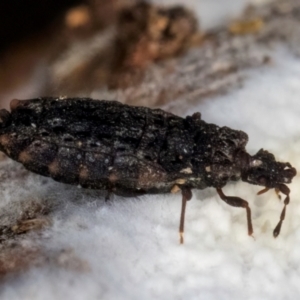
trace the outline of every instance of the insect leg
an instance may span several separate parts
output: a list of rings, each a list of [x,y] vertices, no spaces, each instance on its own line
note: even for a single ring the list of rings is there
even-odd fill
[[[277,187],[279,191],[285,195],[286,195],[286,197],[284,201],[284,207],[282,211],[280,216],[280,220],[276,227],[275,228],[273,232],[273,236],[276,238],[279,235],[281,228],[282,223],[285,217],[286,207],[289,204],[290,198],[289,196],[290,192],[289,188],[285,185],[283,184],[281,184]]]
[[[253,232],[253,230],[251,218],[251,210],[248,204],[248,202],[238,197],[227,196],[223,193],[222,189],[218,188],[216,190],[222,200],[226,202],[228,204],[235,207],[241,207],[246,209],[247,216],[248,234],[249,235],[251,236]]]
[[[187,201],[188,201],[192,198],[192,194],[191,189],[187,188],[182,188],[182,203],[180,221],[179,230],[180,240],[180,244],[183,244],[184,242],[184,227],[185,213],[186,205]]]

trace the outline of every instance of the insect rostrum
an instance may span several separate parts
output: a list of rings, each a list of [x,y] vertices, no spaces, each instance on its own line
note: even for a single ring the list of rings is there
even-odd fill
[[[289,189],[285,184],[290,183],[297,171],[288,163],[277,162],[272,154],[261,149],[253,157],[244,150],[249,137],[244,132],[207,123],[202,120],[199,113],[183,118],[161,110],[124,105],[116,101],[102,101],[85,98],[72,98],[64,99],[48,97],[28,100],[11,100],[11,113],[4,109],[0,111],[0,150],[13,159],[23,164],[28,170],[64,183],[80,185],[84,188],[100,189],[126,196],[132,196],[150,193],[152,194],[182,191],[182,208],[180,224],[181,244],[183,240],[185,203],[192,198],[191,190],[214,187],[222,200],[233,206],[245,208],[247,213],[248,234],[252,235],[251,211],[246,201],[237,197],[231,197],[224,195],[222,188],[230,181],[242,180],[249,183],[266,187],[260,193],[272,188],[285,195],[284,206],[279,222],[273,233],[275,237],[279,234],[282,222],[285,216],[286,207],[289,202]]]

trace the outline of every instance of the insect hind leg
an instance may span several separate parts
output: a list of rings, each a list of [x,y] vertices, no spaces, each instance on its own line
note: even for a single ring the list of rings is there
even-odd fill
[[[246,209],[247,216],[248,234],[250,237],[253,233],[253,230],[251,218],[251,210],[248,204],[248,202],[238,197],[228,196],[226,196],[223,192],[221,188],[217,188],[216,190],[222,200],[231,206],[237,207],[241,207]]]

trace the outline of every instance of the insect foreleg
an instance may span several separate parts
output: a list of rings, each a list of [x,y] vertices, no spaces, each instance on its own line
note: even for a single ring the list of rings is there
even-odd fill
[[[218,188],[216,190],[222,200],[224,201],[228,204],[235,207],[241,207],[246,209],[247,216],[248,234],[249,235],[251,236],[253,234],[253,230],[251,218],[251,210],[248,204],[248,202],[238,197],[227,196],[223,193],[222,189]]]
[[[289,203],[290,200],[289,195],[290,191],[288,187],[287,186],[283,184],[279,184],[278,187],[275,188],[275,192],[277,195],[279,199],[281,199],[280,192],[287,196],[286,197],[284,201],[284,207],[281,213],[279,222],[275,228],[273,232],[273,236],[276,237],[279,235],[281,228],[282,223],[285,217],[286,207]],[[257,195],[260,195],[266,192],[271,188],[266,188],[258,192]]]

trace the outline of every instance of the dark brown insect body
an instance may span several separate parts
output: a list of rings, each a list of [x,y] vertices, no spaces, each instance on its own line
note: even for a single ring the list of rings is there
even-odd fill
[[[199,113],[183,118],[173,115],[162,110],[128,106],[115,101],[99,101],[83,98],[62,99],[56,98],[40,98],[31,100],[12,100],[11,105],[11,113],[5,110],[0,111],[1,122],[0,135],[0,150],[16,161],[20,162],[29,170],[68,184],[80,185],[85,188],[101,189],[118,194],[131,196],[149,193],[165,193],[182,191],[183,201],[180,228],[182,243],[183,239],[184,215],[186,201],[192,197],[191,188],[203,189],[207,187],[214,187],[222,199],[230,205],[245,208],[247,212],[248,234],[252,235],[251,212],[245,200],[224,195],[221,189],[230,181],[241,180],[266,187],[262,192],[272,188],[286,195],[284,208],[279,223],[274,231],[274,236],[278,236],[285,213],[285,208],[289,201],[289,190],[285,183],[290,183],[297,171],[288,163],[276,162],[274,156],[266,151],[261,150],[252,157],[244,150],[249,137],[243,132],[207,123],[201,120]]]

